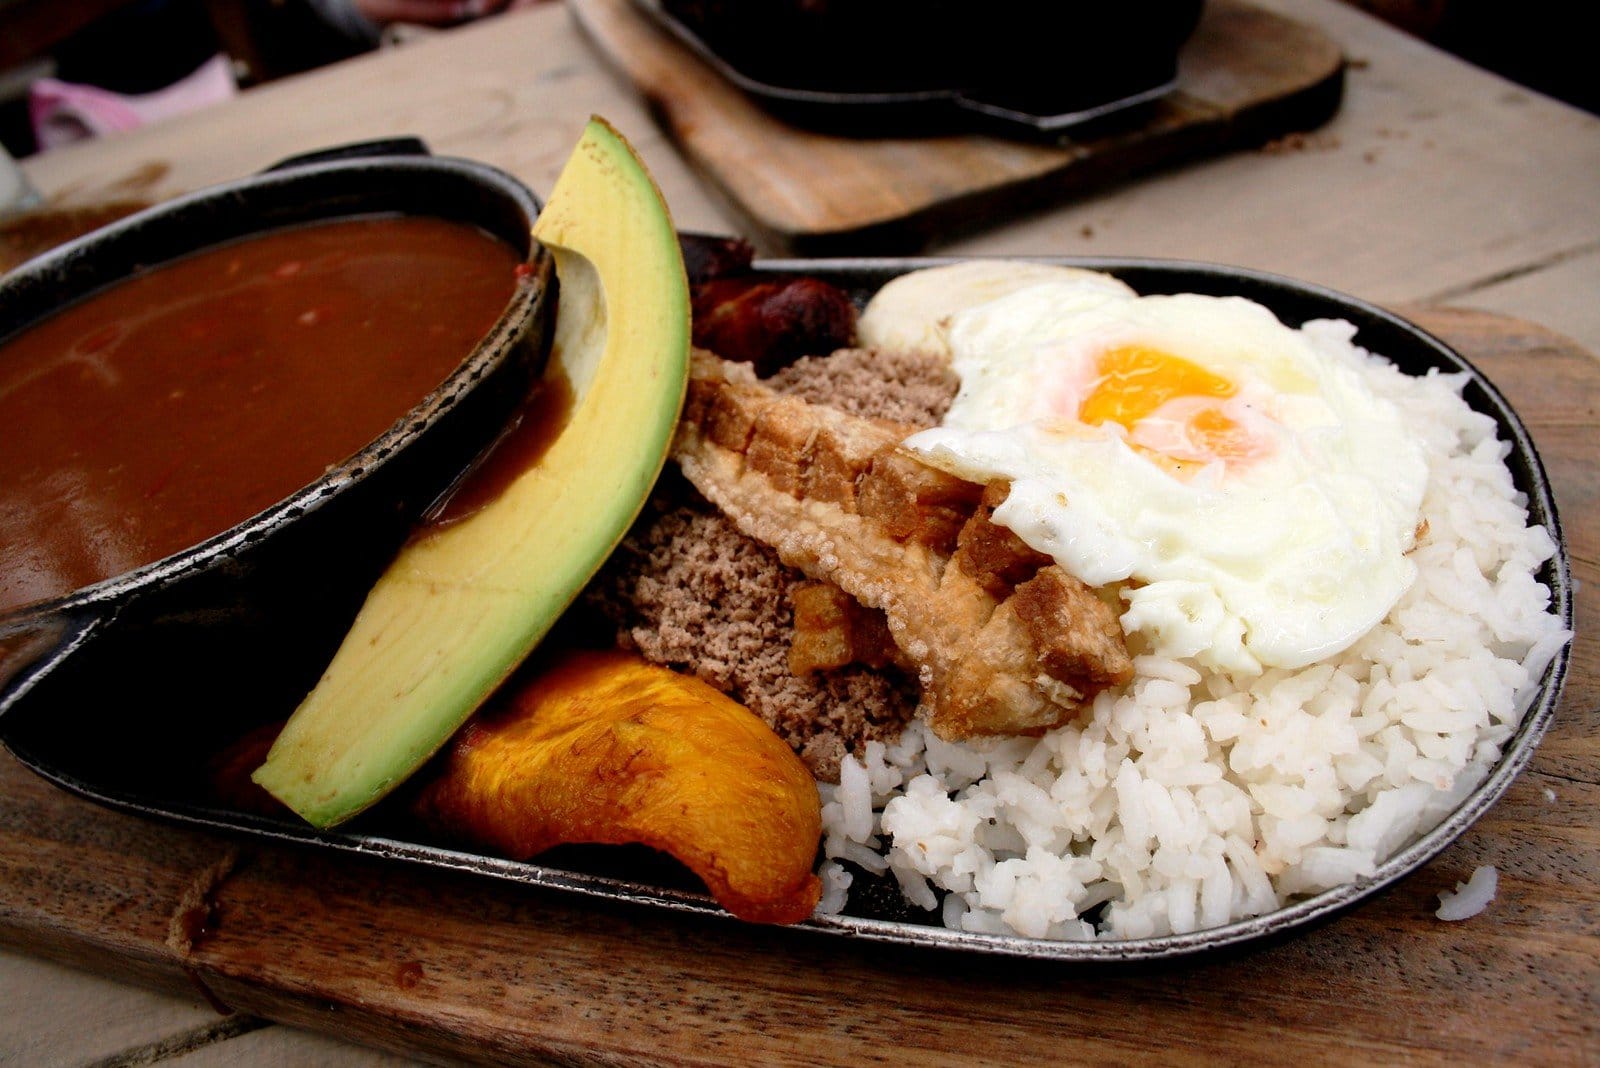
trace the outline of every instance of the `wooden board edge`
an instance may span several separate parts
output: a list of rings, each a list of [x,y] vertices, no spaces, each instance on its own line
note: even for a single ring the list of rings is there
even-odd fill
[[[609,20],[620,17],[648,21],[624,0],[570,0],[568,7],[577,26],[612,73],[642,96],[653,119],[704,180],[716,199],[738,217],[755,245],[765,254],[809,257],[914,254],[1004,220],[1027,216],[1072,196],[1169,165],[1258,145],[1288,132],[1313,129],[1329,121],[1342,106],[1346,66],[1341,48],[1315,26],[1236,0],[1208,5],[1206,19],[1270,22],[1307,41],[1313,64],[1302,83],[1280,96],[1234,108],[1215,106],[1179,91],[1162,107],[1175,108],[1188,118],[1168,132],[1140,139],[1135,131],[1100,134],[1118,147],[1114,152],[1094,152],[1084,144],[1008,142],[978,134],[955,138],[980,150],[985,143],[1038,155],[1018,176],[891,214],[860,218],[832,228],[809,225],[794,215],[763,211],[731,185],[723,162],[708,151],[694,119],[682,117],[671,101],[636,77],[614,39]],[[674,54],[675,63],[691,67],[721,95],[738,99],[732,106],[755,127],[784,128],[665,31],[651,24],[638,27]],[[817,134],[825,142],[848,146],[852,138]],[[608,3],[630,14],[605,13]]]

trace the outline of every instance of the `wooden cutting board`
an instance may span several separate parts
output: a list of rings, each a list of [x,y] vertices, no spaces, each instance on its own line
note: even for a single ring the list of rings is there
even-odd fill
[[[1600,475],[1594,466],[1600,362],[1563,339],[1531,324],[1465,310],[1410,310],[1412,317],[1452,342],[1499,384],[1528,423],[1556,488],[1578,584],[1579,634],[1564,701],[1530,766],[1486,817],[1431,864],[1374,899],[1312,930],[1236,953],[1135,968],[1072,967],[894,948],[608,903],[384,863],[214,836],[106,811],[57,790],[0,754],[0,943],[167,990],[201,985],[227,1008],[406,1052],[500,1062],[844,1065],[884,1059],[956,1063],[1418,1062],[1520,1060],[1552,1065],[1600,1062],[1600,539]],[[1500,892],[1486,914],[1457,925],[1434,918],[1438,896],[1484,863],[1498,867]]]
[[[568,7],[605,57],[635,87],[685,156],[747,221],[744,228],[766,252],[807,255],[902,254],[920,251],[931,242],[1047,204],[1131,174],[1316,127],[1336,112],[1342,91],[1344,59],[1336,43],[1312,27],[1234,0],[1211,0],[1181,56],[1177,91],[1135,120],[1080,139],[1045,145],[976,134],[877,138],[837,136],[796,127],[769,115],[628,0],[568,0]]]

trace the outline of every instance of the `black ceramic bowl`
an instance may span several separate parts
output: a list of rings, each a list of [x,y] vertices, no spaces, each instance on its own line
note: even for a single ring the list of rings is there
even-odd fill
[[[60,308],[133,273],[210,246],[297,224],[376,214],[430,215],[475,225],[507,242],[525,260],[524,276],[494,326],[445,382],[370,444],[304,488],[243,523],[166,559],[49,601],[0,615],[0,727],[10,742],[70,724],[87,760],[131,779],[176,774],[185,760],[257,713],[308,689],[372,583],[420,513],[500,429],[543,362],[554,301],[551,258],[530,239],[539,201],[520,181],[483,163],[430,157],[417,141],[348,148],[292,160],[260,175],[188,195],[109,226],[25,264],[0,282],[0,340],[12,335]],[[125,695],[173,712],[154,725],[138,717],[96,715]]]

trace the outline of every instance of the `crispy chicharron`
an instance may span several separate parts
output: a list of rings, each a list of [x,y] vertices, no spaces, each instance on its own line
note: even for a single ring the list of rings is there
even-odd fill
[[[698,354],[673,455],[690,481],[746,534],[773,547],[784,562],[817,581],[834,584],[865,606],[882,611],[901,662],[913,667],[923,688],[922,712],[935,732],[947,739],[1041,731],[1074,717],[1100,690],[1128,679],[1132,667],[1114,611],[1090,589],[988,518],[1006,487],[987,488],[938,471],[898,444],[916,428],[859,417],[777,393],[759,383],[749,370]],[[810,593],[797,607],[798,630],[805,644],[790,658],[795,667],[832,666],[855,647],[862,628],[839,606]]]

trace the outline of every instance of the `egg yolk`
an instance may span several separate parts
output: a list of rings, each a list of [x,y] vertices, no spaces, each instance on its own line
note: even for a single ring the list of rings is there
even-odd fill
[[[1111,421],[1131,431],[1170,402],[1181,398],[1226,399],[1236,394],[1236,384],[1183,358],[1155,349],[1134,345],[1106,350],[1096,362],[1097,376],[1078,410],[1078,420],[1094,427]],[[1158,452],[1134,446],[1174,474],[1189,474],[1192,464],[1221,460],[1239,462],[1253,457],[1261,450],[1242,427],[1214,405],[1187,406],[1180,439],[1185,445]]]
[[[1216,408],[1206,408],[1197,412],[1187,423],[1190,437],[1199,451],[1213,458],[1237,461],[1247,459],[1257,454],[1258,448],[1240,425]]]
[[[1193,396],[1230,397],[1236,390],[1233,383],[1180,357],[1142,346],[1126,346],[1103,352],[1097,362],[1098,377],[1078,413],[1081,421],[1092,426],[1113,420],[1130,430],[1140,421],[1173,398]]]

